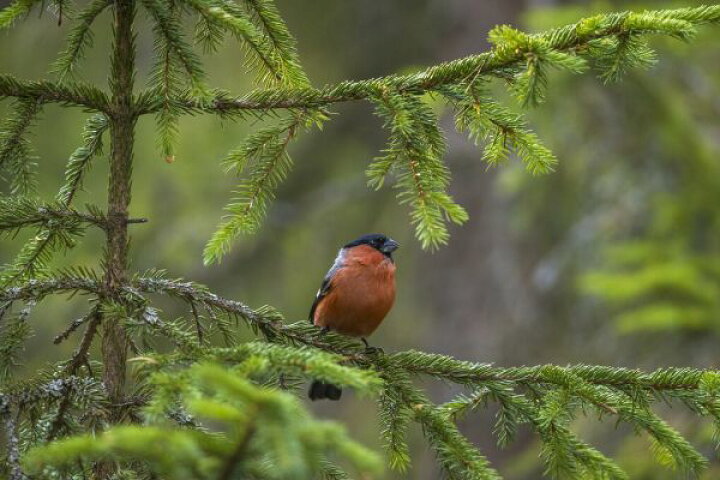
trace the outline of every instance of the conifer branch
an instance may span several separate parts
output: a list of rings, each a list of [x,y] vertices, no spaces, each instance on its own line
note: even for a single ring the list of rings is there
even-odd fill
[[[102,149],[103,143],[102,138],[109,125],[107,117],[101,114],[97,114],[89,119],[85,126],[83,134],[83,144],[74,151],[68,160],[65,172],[65,182],[56,196],[57,201],[63,205],[68,206],[72,203],[77,192],[82,189],[83,180],[85,175],[90,168],[92,159],[96,156],[102,154]]]
[[[96,19],[110,4],[110,0],[92,0],[83,10],[79,12],[76,18],[76,24],[69,33],[66,48],[59,56],[53,65],[53,71],[57,73],[61,80],[68,76],[73,74],[74,70],[79,62],[84,57],[85,51],[93,46],[93,34],[91,29],[93,24]]]
[[[36,223],[43,223],[37,234],[26,244],[13,262],[0,276],[0,281],[7,285],[43,269],[48,263],[54,250],[61,248],[71,248],[74,244],[74,238],[84,233],[83,223],[89,223],[107,230],[108,224],[106,217],[94,208],[87,214],[78,212],[70,207],[75,195],[82,186],[84,175],[89,168],[92,158],[100,153],[102,148],[102,135],[108,127],[107,117],[99,114],[89,119],[84,132],[84,144],[73,152],[68,161],[65,175],[66,181],[58,192],[56,205],[38,205],[29,200],[20,198],[16,200],[0,200],[0,234],[3,229],[3,211],[6,218],[14,217],[15,227],[4,227],[11,231]]]
[[[24,343],[32,333],[32,331],[27,320],[37,303],[33,298],[26,302],[24,307],[20,310],[18,314],[5,323],[0,331],[0,381],[5,381],[11,377],[11,370],[16,364],[16,355],[21,350]]]
[[[230,153],[225,162],[229,169],[240,175],[249,164],[250,172],[247,179],[239,185],[236,196],[226,208],[227,218],[218,228],[204,250],[203,256],[205,264],[219,261],[230,248],[232,240],[242,233],[253,233],[259,228],[269,203],[274,197],[274,192],[278,185],[286,178],[292,162],[287,150],[289,143],[295,136],[302,118],[296,115],[276,126],[265,129],[248,138],[244,145]]]
[[[86,230],[86,222],[101,226],[107,223],[94,216],[77,213],[63,209],[58,211],[46,210],[41,212],[50,218],[22,248],[12,263],[0,272],[0,286],[6,286],[11,285],[28,278],[47,276],[46,270],[55,251],[73,248],[76,243],[76,239],[84,234]]]
[[[11,166],[15,173],[13,177],[14,183],[18,183],[27,182],[23,171],[24,167],[29,161],[29,143],[24,137],[26,132],[31,126],[40,109],[39,103],[34,99],[24,99],[17,102],[15,111],[6,121],[0,130],[0,169],[6,164]]]
[[[282,68],[280,75],[288,86],[301,87],[310,86],[309,79],[302,69],[296,47],[296,42],[289,30],[272,0],[243,0],[249,9],[255,14],[265,33],[272,43],[273,48],[278,52],[277,56]]]
[[[69,292],[101,293],[101,286],[96,280],[83,277],[73,276],[58,277],[53,279],[39,280],[31,280],[20,286],[6,287],[0,289],[0,302],[12,302],[20,300],[40,300],[50,294]]]
[[[412,208],[411,219],[416,228],[416,235],[423,247],[430,247],[434,248],[447,241],[448,235],[444,220],[448,219],[454,223],[461,224],[468,220],[467,212],[446,193],[450,178],[449,170],[442,160],[445,149],[445,139],[437,124],[437,120],[429,107],[415,96],[405,95],[401,96],[388,94],[377,100],[378,115],[386,119],[386,126],[390,131],[390,141],[383,157],[376,158],[368,169],[369,184],[377,189],[382,186],[388,173],[394,169],[397,173],[398,180],[396,186],[400,191],[398,197],[401,203],[409,204]]]
[[[185,56],[186,69],[191,84],[201,88],[203,74],[199,67],[199,62],[191,49],[185,42],[180,31],[177,18],[178,14],[174,2],[170,2],[168,12],[163,12],[163,5],[156,2],[150,3],[151,8],[159,8],[158,14],[160,19],[164,20],[165,26],[158,20],[154,28],[155,38],[154,46],[156,59],[151,76],[151,89],[156,90],[160,93],[163,99],[163,107],[156,117],[156,122],[158,129],[158,141],[163,155],[168,163],[174,161],[173,148],[177,135],[180,110],[170,104],[171,97],[181,90],[181,85],[185,83],[181,72],[182,68],[182,57],[172,52],[177,51]],[[169,28],[172,36],[165,33]]]
[[[33,7],[37,4],[43,4],[42,0],[14,0],[9,6],[0,10],[0,30],[9,27],[20,17],[28,14]]]
[[[404,372],[389,368],[384,378],[388,386],[396,391],[404,405],[408,407],[416,421],[422,426],[425,433],[448,477],[454,479],[500,480],[500,475],[492,468],[487,460],[459,431],[454,423],[447,421],[441,410],[434,405],[429,399],[412,385]]]
[[[93,317],[90,315],[86,315],[72,321],[62,332],[55,336],[53,342],[56,346],[69,338],[69,337],[83,325],[89,321]]]
[[[594,386],[610,387],[619,391],[643,391],[649,394],[664,393],[700,392],[716,382],[720,383],[720,371],[685,368],[663,368],[650,373],[625,368],[584,365],[564,367],[549,365],[501,368],[490,365],[458,360],[448,356],[411,350],[379,357],[391,367],[398,368],[411,374],[426,375],[464,385],[469,385],[487,382],[512,382],[519,385],[553,385],[562,388],[578,380]],[[239,316],[247,321],[302,343],[328,351],[337,351],[332,334],[318,338],[311,335],[318,329],[309,325],[305,331],[297,328],[297,324],[286,325],[280,322],[275,311],[266,312],[252,309],[240,302],[221,297],[209,291],[203,286],[194,283],[177,280],[168,280],[161,277],[139,277],[133,281],[134,288],[147,293],[165,293],[187,301],[191,299],[199,304],[206,305],[223,312]],[[370,354],[362,354],[361,344],[353,342],[344,346],[351,345],[352,358],[359,361],[373,363],[378,357]],[[0,297],[0,301],[9,301],[15,299]],[[303,321],[300,326],[308,324]],[[133,294],[132,288],[128,293]]]
[[[26,480],[27,478],[22,469],[21,464],[21,459],[16,421],[13,417],[13,413],[9,405],[4,396],[0,396],[0,418],[4,422],[5,438],[5,442],[7,446],[7,464],[9,468],[9,480]]]
[[[34,192],[36,185],[35,179],[37,167],[30,144],[26,136],[40,110],[40,104],[34,99],[21,99],[16,102],[15,110],[0,129],[0,172],[3,168],[8,172],[10,179],[10,190],[13,195],[26,195]]]
[[[36,81],[21,81],[10,75],[0,73],[0,99],[6,98],[31,99],[36,101],[40,104],[53,103],[58,103],[62,105],[81,107],[100,112],[108,111],[108,100],[105,93],[93,86],[87,84],[77,83],[70,85],[64,85],[46,80]]]
[[[13,234],[22,228],[33,226],[42,226],[61,229],[75,229],[80,222],[105,228],[107,222],[104,216],[97,213],[84,213],[55,204],[43,205],[22,197],[0,199],[0,234]]]
[[[102,318],[99,307],[96,305],[90,313],[86,315],[81,323],[88,322],[85,332],[79,345],[75,352],[63,371],[64,375],[71,377],[75,375],[80,367],[84,365],[88,365],[88,372],[91,373],[88,356],[89,350],[97,333],[97,329],[100,323]],[[70,406],[71,398],[69,388],[66,387],[56,413],[50,425],[46,440],[48,442],[54,440],[60,431],[63,425],[67,411]]]
[[[633,13],[597,15],[571,25],[557,28],[541,34],[524,36],[530,42],[524,46],[510,43],[495,47],[492,51],[448,62],[409,75],[395,75],[360,81],[348,81],[318,89],[306,88],[282,88],[257,91],[235,99],[224,96],[207,101],[182,96],[175,101],[184,108],[213,113],[227,113],[233,110],[252,110],[295,109],[325,107],[333,104],[368,99],[379,96],[388,91],[400,94],[406,93],[415,94],[436,91],[442,87],[461,84],[485,76],[504,76],[525,63],[534,46],[540,45],[547,50],[564,54],[592,55],[591,46],[602,39],[616,39],[626,35],[634,36],[660,34],[687,39],[697,26],[720,22],[720,5]],[[153,113],[160,107],[148,99],[138,107],[140,114]]]
[[[249,60],[250,64],[260,64],[267,73],[260,78],[267,80],[273,83],[279,83],[283,81],[283,65],[279,63],[270,46],[257,28],[246,16],[244,12],[233,3],[225,0],[183,0],[184,3],[204,17],[211,19],[232,33],[238,38],[243,40],[249,51],[253,54],[254,60]]]
[[[71,359],[28,381],[2,384],[0,417],[18,411],[6,429],[10,474],[21,479],[18,444],[36,444],[74,431],[75,421],[94,434],[59,440],[26,456],[28,471],[62,477],[65,468],[79,476],[87,470],[81,459],[100,460],[93,474],[198,478],[201,471],[215,478],[240,474],[252,478],[268,478],[268,464],[280,478],[348,478],[342,470],[327,461],[327,454],[339,454],[362,473],[377,471],[377,458],[353,442],[337,425],[313,421],[293,396],[273,386],[288,388],[305,379],[317,379],[380,396],[380,417],[391,466],[401,471],[410,465],[407,431],[411,421],[419,424],[449,479],[499,479],[499,474],[459,430],[455,420],[494,401],[499,408],[493,434],[504,447],[524,424],[539,435],[546,474],[557,477],[623,479],[628,477],[613,461],[572,433],[572,423],[579,414],[611,417],[650,437],[658,455],[689,476],[698,476],[708,461],[653,410],[658,401],[680,402],[698,416],[710,419],[720,432],[720,371],[672,368],[653,372],[587,365],[566,366],[498,367],[413,351],[379,355],[366,351],[357,341],[332,333],[324,335],[306,321],[288,325],[273,307],[251,308],[240,302],[220,297],[201,285],[150,272],[131,278],[127,271],[127,224],[146,221],[129,217],[133,135],[138,114],[156,113],[162,149],[169,160],[180,115],[201,112],[263,118],[281,109],[290,110],[277,124],[252,135],[226,159],[229,171],[246,175],[226,219],[205,250],[205,261],[219,260],[237,234],[257,231],[277,187],[292,166],[286,149],[300,129],[324,122],[329,105],[363,99],[373,103],[389,132],[388,148],[368,166],[369,185],[378,188],[394,174],[401,202],[410,204],[418,238],[427,247],[445,242],[447,221],[463,222],[467,216],[448,194],[450,173],[442,158],[445,141],[426,94],[443,99],[453,108],[457,127],[485,145],[484,160],[494,166],[516,153],[532,174],[550,172],[557,160],[528,127],[524,117],[499,104],[487,86],[494,77],[504,80],[523,107],[538,105],[544,98],[551,68],[581,73],[594,64],[605,81],[613,81],[629,69],[648,67],[656,60],[646,38],[654,33],[688,41],[699,25],[720,22],[720,6],[600,15],[535,36],[502,26],[489,33],[492,50],[416,72],[312,88],[299,63],[295,42],[271,0],[138,0],[149,13],[156,37],[156,65],[148,90],[133,98],[135,1],[115,1],[115,43],[110,80],[112,103],[101,89],[74,82],[25,82],[0,74],[0,98],[16,98],[18,107],[0,142],[0,164],[6,163],[19,192],[31,185],[31,159],[24,136],[39,110],[46,102],[98,111],[87,123],[82,145],[69,157],[63,186],[52,204],[18,197],[0,200],[0,234],[34,226],[38,231],[3,276],[0,291],[0,369],[5,378],[29,332],[28,316],[38,302],[53,294],[90,294],[91,313],[67,326],[55,339],[59,344],[82,326],[86,328]],[[196,37],[212,49],[226,32],[235,35],[249,49],[251,66],[260,68],[269,87],[238,98],[206,88],[200,62],[181,25],[187,12],[200,15]],[[70,247],[89,225],[105,229],[109,241],[104,278],[89,269],[75,268],[50,276],[47,271],[52,250]],[[81,212],[72,206],[93,158],[101,152],[103,133],[111,127],[113,148],[108,215],[91,206]],[[56,66],[62,78],[72,73],[92,39],[91,25],[109,4],[104,0],[92,0],[80,13]],[[468,391],[447,404],[435,405],[414,382],[418,376],[455,383]],[[179,319],[165,319],[151,300],[160,295],[183,301],[190,313]],[[102,383],[91,369],[89,355],[101,321],[104,327]],[[0,13],[0,29],[29,11],[37,1],[18,0]],[[125,389],[127,342],[138,355],[134,392]],[[234,326],[242,320],[262,341],[238,343]],[[203,420],[228,426],[226,438],[202,430]],[[178,345],[171,354],[158,354],[152,345],[159,337]],[[147,425],[112,428],[126,417],[137,423],[142,406]],[[61,20],[70,7],[68,0],[53,0]],[[216,331],[225,337],[227,347],[213,346],[211,338]],[[106,460],[123,454],[117,473]],[[76,376],[85,365],[88,377]],[[169,462],[167,448],[177,452]]]
[[[142,0],[142,4],[149,12],[153,18],[155,27],[154,29],[156,37],[161,38],[161,43],[162,47],[160,52],[163,57],[171,54],[176,57],[186,73],[191,84],[194,89],[202,90],[202,85],[204,80],[204,76],[199,59],[189,44],[185,41],[181,26],[173,12],[168,10],[165,4],[160,0]]]

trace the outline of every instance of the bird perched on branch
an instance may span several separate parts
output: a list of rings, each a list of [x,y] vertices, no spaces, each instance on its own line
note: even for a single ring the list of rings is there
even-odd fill
[[[309,320],[325,332],[332,330],[341,334],[360,338],[369,350],[366,337],[373,333],[385,317],[393,305],[395,297],[395,265],[391,254],[400,246],[397,242],[383,234],[367,234],[343,246],[325,277],[310,310]],[[342,391],[338,386],[315,380],[311,385],[308,396],[313,400],[322,399],[339,400]]]

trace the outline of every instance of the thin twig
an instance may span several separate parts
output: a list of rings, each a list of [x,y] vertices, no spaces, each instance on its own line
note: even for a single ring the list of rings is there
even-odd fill
[[[84,365],[88,365],[89,370],[88,352],[97,331],[97,328],[101,320],[102,316],[97,306],[86,318],[90,319],[80,344],[65,369],[65,374],[70,375],[74,375],[79,368]],[[62,425],[65,414],[70,406],[70,389],[66,386],[63,392],[63,397],[58,407],[58,410],[51,424],[47,437],[47,442],[52,441],[59,432]]]

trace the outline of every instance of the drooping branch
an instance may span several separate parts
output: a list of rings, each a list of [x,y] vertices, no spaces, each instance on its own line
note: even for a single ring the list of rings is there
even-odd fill
[[[77,64],[84,56],[85,51],[93,45],[93,34],[91,28],[96,18],[112,3],[108,0],[93,0],[81,11],[77,14],[77,20],[68,37],[68,42],[66,48],[59,56],[58,60],[54,63],[53,68],[58,74],[62,80],[67,76],[72,74]]]
[[[72,153],[67,163],[65,173],[65,182],[56,196],[57,201],[65,205],[71,205],[78,192],[82,189],[84,178],[91,165],[93,158],[101,154],[103,145],[102,138],[109,125],[107,117],[101,114],[96,114],[87,121],[83,134],[83,144]]]

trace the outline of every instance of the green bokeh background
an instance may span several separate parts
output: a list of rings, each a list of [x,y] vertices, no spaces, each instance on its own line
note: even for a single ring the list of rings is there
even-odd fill
[[[389,351],[413,348],[503,365],[589,363],[651,368],[674,365],[718,368],[720,308],[720,31],[708,29],[693,43],[657,42],[660,63],[650,72],[631,72],[621,84],[606,86],[592,76],[552,75],[548,102],[530,114],[534,127],[561,161],[555,174],[531,178],[515,162],[490,171],[480,160],[482,151],[454,131],[450,115],[442,116],[449,146],[447,160],[455,176],[450,191],[468,210],[472,219],[462,227],[453,227],[450,244],[435,253],[422,251],[413,237],[406,209],[397,205],[391,188],[373,192],[366,187],[364,169],[383,147],[386,136],[370,106],[361,103],[338,106],[324,131],[302,136],[290,150],[296,167],[280,189],[260,234],[241,238],[222,264],[204,267],[201,254],[237,181],[224,173],[219,160],[260,124],[252,121],[223,122],[205,115],[183,119],[175,163],[166,164],[156,147],[153,120],[145,117],[138,123],[131,215],[150,218],[149,224],[131,226],[133,270],[156,268],[208,285],[214,292],[254,305],[273,304],[292,322],[305,318],[314,294],[340,245],[366,232],[383,231],[398,240],[398,303],[371,342]],[[643,4],[500,0],[400,0],[376,2],[278,0],[278,5],[298,40],[301,58],[314,85],[406,71],[486,49],[487,30],[503,22],[536,31],[595,13],[627,8],[678,6],[676,2],[655,1]],[[47,11],[40,19],[35,13],[11,31],[0,32],[0,70],[29,80],[44,77],[69,28]],[[60,186],[65,160],[80,141],[85,111],[47,106],[32,133],[40,170],[39,195],[49,199]],[[579,434],[619,460],[634,479],[674,479],[680,474],[660,468],[649,453],[647,439],[591,418],[576,423]],[[508,479],[533,479],[541,476],[536,439],[525,431],[507,450],[498,450],[491,435],[493,409],[469,417],[461,427]],[[44,301],[31,318],[36,335],[27,345],[20,374],[66,356],[75,348],[72,340],[54,347],[52,338],[85,308],[82,298]],[[343,420],[359,440],[380,448],[373,401],[349,396],[341,402],[312,405],[318,415]],[[253,87],[238,46],[228,41],[218,54],[203,56],[212,85],[240,94]],[[714,462],[706,478],[720,478],[708,429],[676,406],[663,414]],[[95,28],[95,46],[84,65],[83,79],[105,86],[110,32],[106,11]],[[92,232],[74,249],[56,259],[57,265],[97,266],[104,238]],[[417,430],[411,442],[415,464],[407,474],[387,473],[387,478],[433,479],[440,475]],[[77,203],[104,204],[108,165],[99,158]],[[138,26],[138,85],[144,85],[152,60],[152,39],[141,17]],[[0,263],[10,262],[27,236],[0,240]],[[458,393],[445,385],[429,385],[433,397],[440,401]],[[163,310],[170,317],[186,314],[170,303]]]

